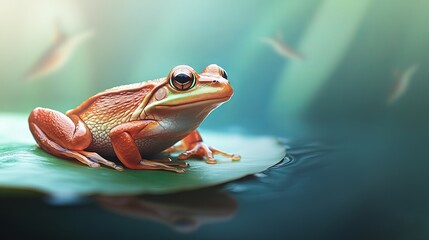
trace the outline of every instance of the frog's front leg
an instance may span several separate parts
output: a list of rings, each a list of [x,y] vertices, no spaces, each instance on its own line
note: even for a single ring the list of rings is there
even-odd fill
[[[115,127],[110,131],[109,136],[111,140],[115,153],[119,159],[127,168],[134,169],[162,170],[173,171],[179,173],[184,173],[185,169],[169,166],[169,163],[165,161],[163,163],[159,162],[142,159],[140,152],[134,140],[141,137],[144,137],[144,133],[155,127],[159,124],[155,121],[149,120],[144,120],[140,121],[134,121],[121,124]]]
[[[122,170],[122,167],[118,166],[114,163],[107,160],[95,153],[83,151],[91,144],[92,139],[91,134],[85,123],[76,115],[72,115],[68,116],[60,112],[54,110],[42,108],[36,108],[31,113],[28,120],[31,133],[38,144],[43,150],[57,157],[73,158],[91,167],[98,167],[103,164],[118,170]]]
[[[187,159],[192,156],[206,157],[206,162],[210,164],[214,164],[217,162],[214,158],[214,154],[218,154],[231,159],[235,161],[241,159],[240,155],[226,153],[215,148],[211,147],[204,143],[201,136],[197,130],[194,130],[183,139],[181,145],[168,149],[168,151],[172,151],[173,149],[182,150],[182,149],[186,151],[182,153],[177,157],[182,160]]]

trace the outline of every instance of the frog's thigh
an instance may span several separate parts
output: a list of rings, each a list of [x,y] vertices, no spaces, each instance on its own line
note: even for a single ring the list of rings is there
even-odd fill
[[[38,144],[42,149],[51,154],[60,157],[73,158],[91,167],[96,167],[100,166],[98,163],[91,161],[83,155],[77,152],[80,149],[86,148],[90,143],[91,139],[89,131],[85,126],[83,122],[79,120],[76,115],[74,121],[65,115],[59,112],[53,110],[40,108],[36,108],[31,113],[28,120],[31,133]]]
[[[36,108],[31,113],[28,120],[29,122],[30,130],[39,146],[43,149],[57,156],[58,154],[51,152],[52,148],[57,149],[55,146],[48,146],[53,145],[52,142],[59,145],[60,147],[72,150],[82,150],[88,147],[91,142],[91,135],[85,124],[75,115],[69,117],[62,113],[54,110],[42,108]]]

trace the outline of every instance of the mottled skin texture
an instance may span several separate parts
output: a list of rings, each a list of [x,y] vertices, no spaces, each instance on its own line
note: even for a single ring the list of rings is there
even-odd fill
[[[86,125],[91,132],[92,138],[91,144],[87,147],[89,151],[93,151],[105,156],[115,156],[109,135],[110,131],[116,126],[130,121],[131,114],[135,111],[140,104],[157,85],[151,83],[145,84],[134,84],[136,85],[126,86],[125,92],[123,89],[119,89],[108,90],[94,96],[86,101],[80,106],[68,112],[67,115],[77,115]]]
[[[172,69],[167,77],[145,82],[117,87],[105,91],[95,95],[85,101],[79,106],[65,114],[53,110],[42,108],[37,108],[33,110],[29,117],[30,130],[39,146],[47,152],[59,157],[68,158],[73,158],[91,167],[97,167],[103,164],[122,171],[122,167],[104,158],[117,156],[126,167],[133,169],[155,169],[184,172],[183,167],[188,165],[184,162],[177,163],[170,160],[146,160],[152,156],[163,151],[185,150],[178,159],[185,159],[191,156],[205,157],[207,163],[216,163],[212,154],[220,154],[235,160],[239,160],[240,156],[233,154],[228,154],[206,145],[196,129],[208,114],[232,96],[233,92],[223,69],[213,64],[207,67],[199,74],[189,66],[182,65]],[[181,140],[182,144],[178,146],[172,146]]]

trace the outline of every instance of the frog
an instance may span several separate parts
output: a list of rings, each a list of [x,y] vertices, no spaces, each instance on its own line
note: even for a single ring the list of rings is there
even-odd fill
[[[190,158],[203,159],[209,164],[217,163],[214,155],[221,155],[233,161],[241,160],[241,156],[234,153],[228,153],[206,144],[197,128],[212,111],[231,99],[233,92],[226,70],[215,64],[210,64],[199,74],[191,67],[187,65],[179,65],[171,69],[166,77],[120,86],[105,90],[89,98],[75,108],[64,113],[51,109],[39,107],[34,108],[28,118],[29,129],[37,144],[43,151],[60,158],[76,160],[89,167],[97,168],[103,165],[121,171],[125,170],[121,163],[130,170],[161,170],[184,173],[189,164],[185,160]],[[181,151],[177,161],[172,161],[170,157],[165,158],[155,157],[165,153],[169,155],[177,151]],[[111,159],[117,159],[120,163]]]

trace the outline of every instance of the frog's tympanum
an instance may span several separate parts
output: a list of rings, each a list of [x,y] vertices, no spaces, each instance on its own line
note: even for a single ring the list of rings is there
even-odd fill
[[[233,91],[228,81],[226,72],[219,66],[213,64],[208,66],[199,74],[189,66],[181,65],[172,69],[167,77],[140,83],[116,87],[92,96],[74,109],[70,110],[65,114],[57,111],[43,108],[37,108],[32,111],[29,117],[29,124],[30,130],[39,146],[47,152],[58,157],[75,159],[91,167],[98,167],[102,164],[122,171],[122,167],[104,158],[116,157],[129,169],[142,169],[167,170],[182,173],[184,167],[188,166],[186,162],[174,162],[169,159],[157,160],[151,159],[155,155],[164,151],[185,150],[177,157],[183,160],[192,156],[205,157],[207,163],[217,163],[213,156],[217,153],[233,160],[240,160],[240,155],[226,153],[205,144],[196,129],[208,114],[217,107],[231,98]],[[174,145],[180,141],[181,145]]]

